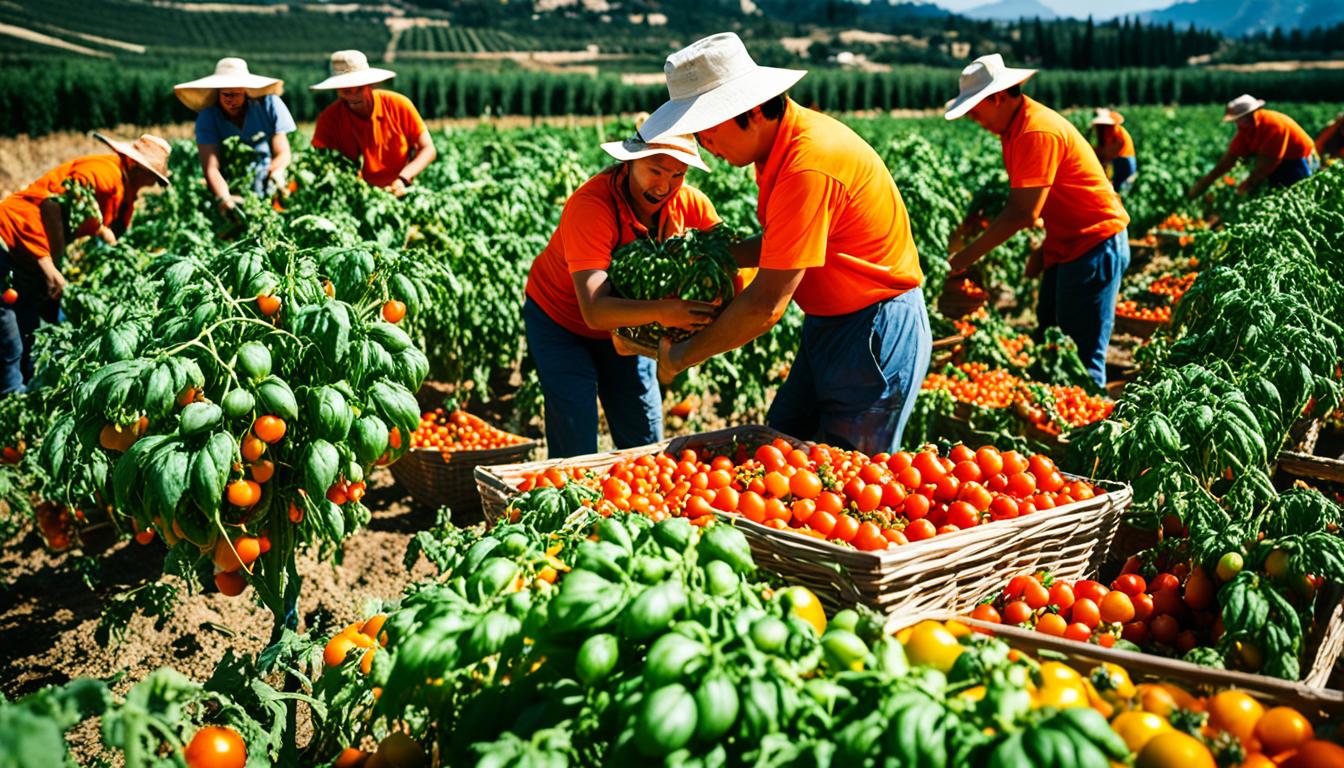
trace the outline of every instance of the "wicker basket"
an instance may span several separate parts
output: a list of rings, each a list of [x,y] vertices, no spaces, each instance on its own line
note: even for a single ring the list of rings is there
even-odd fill
[[[1160,328],[1167,324],[1163,322],[1147,320],[1124,316],[1116,314],[1114,321],[1114,331],[1142,339],[1149,338]]]
[[[765,426],[749,425],[684,436],[638,447],[576,457],[504,465],[482,466],[475,470],[475,480],[486,522],[491,523],[502,515],[510,498],[518,493],[516,489],[526,475],[554,467],[565,469],[579,468],[602,472],[626,457],[635,457],[663,451],[678,453],[683,450],[721,445],[729,446],[737,442],[768,442],[778,438],[787,439],[796,444],[802,443]]]
[[[513,463],[530,457],[538,445],[537,441],[529,440],[515,445],[486,450],[452,452],[446,458],[436,448],[413,448],[389,467],[395,481],[404,486],[419,503],[432,507],[447,506],[459,515],[476,511],[480,502],[475,486],[474,471],[477,466]]]
[[[1324,682],[1340,651],[1339,637],[1344,634],[1344,622],[1338,621],[1339,611],[1335,610],[1336,619],[1322,634],[1325,642],[1320,642],[1311,671],[1303,681],[1296,682],[1241,672],[1216,669],[1165,657],[1076,642],[1018,627],[983,623],[963,616],[954,616],[946,612],[931,613],[918,618],[944,621],[952,619],[1001,638],[1009,644],[1034,653],[1045,651],[1063,656],[1062,660],[1084,673],[1099,663],[1110,662],[1125,668],[1135,683],[1153,680],[1170,680],[1195,689],[1212,691],[1232,688],[1245,690],[1273,703],[1293,707],[1309,715],[1324,715],[1334,720],[1344,715],[1344,692],[1324,688]],[[911,625],[915,621],[895,616],[886,626],[893,632]]]

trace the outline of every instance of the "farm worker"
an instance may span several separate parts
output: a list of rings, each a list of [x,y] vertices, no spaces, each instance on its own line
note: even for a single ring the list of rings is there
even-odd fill
[[[1126,193],[1132,188],[1137,172],[1137,159],[1133,140],[1128,131],[1123,127],[1124,117],[1116,111],[1099,107],[1091,123],[1097,134],[1096,153],[1103,166],[1110,166],[1112,184],[1118,193]]]
[[[1315,142],[1315,147],[1319,156],[1323,158],[1344,158],[1344,112],[1342,112],[1320,133]]]
[[[969,114],[972,120],[1000,138],[1009,184],[1008,203],[979,238],[950,255],[949,285],[978,260],[1018,232],[1043,218],[1046,235],[1042,248],[1028,260],[1028,276],[1042,275],[1037,311],[1040,328],[1059,326],[1078,345],[1080,357],[1099,387],[1105,384],[1105,358],[1112,330],[1117,292],[1130,258],[1127,231],[1129,217],[1094,152],[1078,129],[1061,115],[1022,93],[1021,86],[1036,70],[1006,67],[1000,54],[989,54],[974,61],[960,73],[960,93],[944,114],[949,121]]]
[[[670,99],[656,110],[641,129],[647,137],[693,132],[707,150],[737,167],[753,167],[759,189],[757,214],[763,233],[740,244],[735,254],[740,267],[760,268],[751,284],[702,332],[676,345],[664,339],[659,351],[659,374],[663,382],[711,357],[742,346],[770,330],[794,301],[804,314],[800,348],[767,413],[767,424],[785,433],[874,453],[895,450],[928,366],[932,340],[921,285],[923,277],[906,209],[889,171],[873,148],[843,123],[789,100],[787,92],[806,72],[758,66],[736,34],[724,33],[704,38],[668,57],[665,67]]]
[[[1238,194],[1246,194],[1265,181],[1276,187],[1286,187],[1310,176],[1318,166],[1313,140],[1291,117],[1276,111],[1264,109],[1265,101],[1244,94],[1227,103],[1223,122],[1236,122],[1236,134],[1223,156],[1211,171],[1196,182],[1188,193],[1191,198],[1198,197],[1215,181],[1233,169],[1241,158],[1253,156],[1257,159],[1253,170],[1237,188]]]
[[[95,132],[94,136],[108,145],[116,153],[83,156],[56,167],[24,189],[0,201],[0,242],[8,253],[7,260],[18,297],[13,309],[22,347],[19,376],[25,384],[33,374],[32,339],[40,320],[58,321],[59,300],[66,285],[61,269],[68,240],[96,234],[107,243],[115,245],[118,237],[129,226],[139,190],[155,184],[168,184],[170,145],[160,137],[146,134],[133,142],[122,142]],[[73,182],[92,190],[99,211],[81,222],[73,220],[77,205],[64,212],[57,196],[70,191]],[[5,389],[13,388],[15,376],[11,366],[14,330],[5,323],[0,329],[6,335],[0,342],[0,381]],[[71,216],[68,227],[62,222]]]
[[[384,188],[400,198],[413,181],[436,157],[436,149],[431,136],[415,106],[404,95],[372,86],[392,79],[396,74],[388,70],[370,67],[364,54],[356,50],[343,50],[331,54],[331,77],[313,86],[311,90],[337,90],[338,100],[323,110],[318,117],[312,141],[313,147],[335,150],[353,160],[362,160],[361,176],[372,185]]]
[[[226,138],[237,137],[255,152],[251,188],[256,195],[266,197],[284,189],[286,170],[292,157],[287,135],[296,129],[293,118],[280,96],[283,91],[283,80],[251,74],[244,59],[229,57],[218,61],[213,75],[173,86],[175,94],[182,103],[197,113],[195,136],[207,186],[219,201],[221,211],[232,211],[241,198],[232,194],[221,169],[220,148]]]
[[[721,222],[713,206],[702,192],[683,183],[688,166],[708,171],[691,136],[666,136],[650,143],[637,134],[628,140],[602,144],[602,149],[619,161],[586,181],[565,203],[559,225],[530,269],[523,312],[528,348],[536,365],[545,403],[545,423],[548,453],[551,458],[588,454],[597,451],[598,417],[597,402],[600,397],[615,445],[625,449],[658,441],[662,435],[662,403],[653,359],[617,354],[611,332],[616,328],[656,323],[692,331],[707,325],[714,307],[706,303],[676,299],[637,301],[613,297],[608,273],[613,249],[639,238],[666,239],[692,229],[709,229]]]

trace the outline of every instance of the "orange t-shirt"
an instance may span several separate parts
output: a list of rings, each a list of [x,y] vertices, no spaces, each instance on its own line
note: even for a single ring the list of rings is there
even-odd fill
[[[1123,158],[1137,157],[1133,140],[1129,132],[1121,125],[1115,125],[1111,127],[1120,141],[1121,147],[1116,157]]]
[[[373,93],[374,107],[369,119],[360,118],[339,100],[325,108],[318,117],[312,141],[314,147],[335,150],[353,160],[362,159],[361,176],[372,185],[385,188],[394,182],[411,158],[411,150],[426,127],[419,113],[407,97],[391,91],[375,89]]]
[[[545,248],[532,264],[525,292],[547,315],[572,333],[591,338],[608,338],[611,332],[589,328],[582,317],[572,274],[580,271],[609,268],[613,250],[640,237],[649,237],[650,233],[638,220],[629,206],[624,189],[626,174],[625,165],[595,175],[574,192],[564,206],[559,224]],[[709,229],[721,222],[710,200],[697,189],[684,184],[663,206],[658,214],[660,240],[681,234],[690,229]]]
[[[73,228],[73,239],[95,234],[101,226],[110,226],[120,220],[125,227],[129,225],[134,209],[133,201],[125,200],[126,188],[122,159],[114,153],[81,157],[67,162],[51,170],[24,189],[9,196],[0,203],[0,239],[11,249],[22,249],[37,259],[50,257],[50,247],[41,218],[39,206],[46,198],[66,192],[66,181],[77,180],[92,188],[102,215],[101,220],[90,218]]]
[[[766,269],[807,269],[793,297],[804,313],[820,316],[836,316],[851,313],[921,285],[923,276],[906,209],[891,174],[875,151],[851,129],[830,117],[789,101],[769,156],[756,166],[758,187],[758,217],[764,230],[759,267]]]
[[[1022,106],[1000,138],[1010,185],[1013,189],[1050,187],[1041,215],[1045,222],[1046,238],[1043,247],[1044,265],[1048,267],[1073,261],[1125,228],[1130,219],[1095,153],[1075,126],[1056,112],[1024,95]]]
[[[1309,156],[1314,150],[1314,141],[1291,117],[1279,112],[1262,108],[1252,114],[1252,122],[1244,127],[1238,125],[1237,132],[1227,151],[1234,157],[1244,157],[1253,155],[1261,157],[1272,157],[1278,160],[1298,160]]]

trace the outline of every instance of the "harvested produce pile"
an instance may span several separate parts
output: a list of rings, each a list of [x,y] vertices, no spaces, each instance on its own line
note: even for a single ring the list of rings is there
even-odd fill
[[[1057,434],[1067,429],[1079,427],[1106,418],[1114,407],[1114,402],[1091,394],[1078,386],[1041,385],[1021,378],[1004,369],[993,369],[984,363],[963,363],[956,367],[949,366],[944,373],[929,373],[921,387],[926,391],[946,391],[958,402],[988,409],[1018,408],[1029,422],[1044,430]]]
[[[816,444],[807,452],[780,440],[753,448],[744,445],[722,451],[686,451],[680,456],[648,455],[615,464],[602,476],[583,476],[578,482],[601,490],[601,499],[593,505],[601,512],[632,510],[657,520],[684,516],[700,527],[709,524],[718,513],[735,513],[755,522],[868,551],[879,550],[1094,497],[1099,491],[1084,480],[1066,481],[1047,456],[1002,452],[989,445],[976,450],[958,444],[943,456],[931,445],[919,451],[872,456]],[[555,476],[525,477],[519,490],[526,490],[543,482],[564,485],[566,478],[554,469]]]
[[[682,236],[669,238],[660,242],[641,237],[612,252],[610,272],[611,281],[617,293],[626,298],[645,301],[672,298],[720,304],[720,308],[732,299],[737,266],[727,247],[738,239],[729,227],[719,226],[707,231],[690,230]],[[675,341],[683,340],[691,334],[683,329],[669,328],[654,323],[640,328],[621,328],[617,332],[639,343],[655,347],[665,335]]]
[[[453,452],[487,450],[522,444],[527,439],[492,426],[479,417],[462,410],[447,411],[443,408],[438,408],[433,411],[422,414],[418,427],[411,437],[411,448],[438,449],[447,459]]]
[[[1142,306],[1134,300],[1122,300],[1117,303],[1116,310],[1117,316],[1154,322],[1166,323],[1171,321],[1172,309],[1170,305],[1148,306]]]

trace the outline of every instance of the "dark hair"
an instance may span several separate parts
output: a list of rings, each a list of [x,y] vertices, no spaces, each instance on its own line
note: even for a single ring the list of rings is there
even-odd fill
[[[1002,91],[1009,96],[1015,98],[1023,96],[1021,85],[1020,83]]]
[[[768,120],[774,121],[779,119],[783,116],[787,102],[787,93],[772,97],[758,106],[763,117]],[[751,110],[747,110],[733,118],[740,128],[744,130],[749,127]]]

